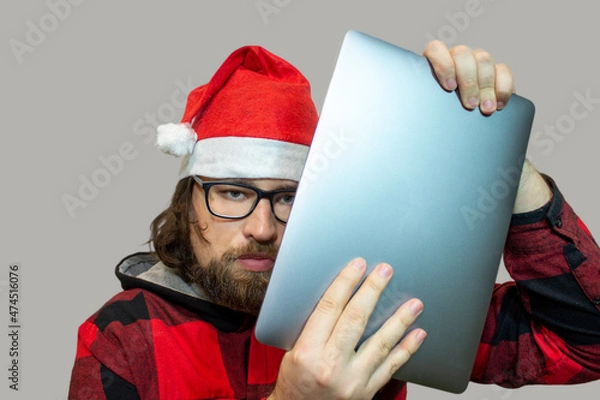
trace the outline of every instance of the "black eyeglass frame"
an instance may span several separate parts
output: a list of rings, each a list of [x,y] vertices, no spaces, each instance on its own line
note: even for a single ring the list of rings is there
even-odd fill
[[[248,185],[236,182],[220,181],[216,181],[204,182],[199,176],[192,176],[193,180],[204,190],[205,198],[205,202],[208,210],[211,214],[220,218],[231,219],[242,219],[247,217],[252,214],[261,199],[265,198],[269,200],[272,213],[276,220],[285,224],[287,223],[287,220],[283,220],[276,215],[273,202],[275,196],[281,193],[296,193],[296,189],[282,189],[271,191],[266,191],[253,186]],[[249,211],[244,216],[229,216],[216,213],[210,208],[208,194],[211,187],[218,184],[222,184],[248,189],[254,191],[257,195],[257,197]]]

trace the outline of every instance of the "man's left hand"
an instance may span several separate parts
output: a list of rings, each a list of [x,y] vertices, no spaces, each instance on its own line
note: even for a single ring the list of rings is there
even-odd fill
[[[423,54],[430,62],[442,87],[449,91],[457,89],[463,106],[468,109],[474,109],[479,107],[482,113],[488,115],[504,107],[509,100],[514,88],[513,74],[507,64],[496,64],[492,56],[486,51],[479,49],[473,50],[467,46],[463,45],[456,46],[449,49],[444,43],[438,40],[434,40],[428,44]]]
[[[450,91],[457,90],[460,96],[461,102],[465,108],[472,110],[478,107],[483,114],[489,115],[505,106],[514,90],[514,82],[512,72],[506,64],[496,64],[492,56],[486,51],[479,49],[473,50],[467,46],[460,45],[449,49],[444,43],[436,39],[428,44],[423,54],[429,61],[441,86],[446,90]],[[514,206],[513,213],[521,213],[534,210],[544,205],[551,197],[551,191],[543,178],[529,161],[525,160]]]

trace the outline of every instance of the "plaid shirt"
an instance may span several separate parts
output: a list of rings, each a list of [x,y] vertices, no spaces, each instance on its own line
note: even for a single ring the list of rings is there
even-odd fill
[[[254,318],[141,280],[117,271],[124,289],[81,325],[70,389],[69,399],[250,399],[259,399],[267,396],[275,383],[283,351],[260,344],[253,336]],[[550,180],[554,194],[552,201],[542,209],[514,216],[505,248],[504,262],[514,282],[496,285],[472,375],[472,381],[514,387],[529,384],[566,384],[584,382],[600,378],[600,250],[589,232]],[[406,399],[406,384],[393,380],[375,396],[379,399]],[[141,253],[130,257],[134,270],[147,268],[157,261],[149,254]]]

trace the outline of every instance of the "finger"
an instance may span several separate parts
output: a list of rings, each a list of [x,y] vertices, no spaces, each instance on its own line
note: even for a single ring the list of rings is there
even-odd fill
[[[367,387],[371,387],[375,388],[380,387],[389,381],[395,373],[405,365],[408,361],[419,349],[428,334],[422,329],[415,329],[406,335],[399,344],[392,349],[389,356],[372,375]]]
[[[328,288],[320,299],[302,331],[300,336],[296,343],[297,346],[308,346],[308,348],[322,348],[329,338],[338,320],[356,287],[360,282],[366,270],[366,264],[365,260],[361,258],[357,258],[349,263],[340,273]]]
[[[496,64],[496,77],[495,88],[497,103],[497,108],[500,109],[504,108],[511,96],[514,91],[515,91],[513,74],[510,68],[505,64]]]
[[[395,372],[407,362],[420,346],[426,335],[425,331],[421,329],[416,329],[409,333],[400,342],[400,339],[423,311],[423,305],[421,301],[417,299],[413,299],[403,304],[393,316],[389,318],[379,331],[366,341],[360,349],[358,355],[363,358],[363,362],[371,363],[374,367],[372,375],[373,384],[384,383],[388,381]]]
[[[469,47],[462,45],[453,47],[450,51],[455,65],[458,85],[458,89],[463,106],[468,109],[475,109],[479,104],[479,88],[477,66],[473,53]]]
[[[446,45],[442,42],[438,40],[434,40],[428,44],[423,54],[430,62],[434,70],[436,76],[443,88],[449,91],[455,90],[457,87],[456,72],[454,62]]]
[[[423,305],[421,301],[417,299],[413,299],[406,302],[382,325],[380,329],[367,340],[360,348],[357,353],[358,356],[363,358],[365,362],[374,364],[376,360],[384,360],[396,346],[409,327],[414,323],[416,319],[421,313],[423,309]]]
[[[376,266],[361,285],[347,305],[342,314],[332,334],[328,344],[331,345],[332,350],[340,352],[347,351],[353,352],[363,334],[368,321],[379,299],[381,294],[391,279],[393,272],[392,267],[388,264],[383,263]]]
[[[495,61],[489,53],[483,50],[477,50],[473,51],[473,56],[476,62],[477,73],[478,77],[480,109],[482,113],[489,115],[495,111],[497,103],[495,89]]]

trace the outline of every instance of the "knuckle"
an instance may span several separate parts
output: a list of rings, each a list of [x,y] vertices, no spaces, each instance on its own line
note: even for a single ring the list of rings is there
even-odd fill
[[[508,74],[508,75],[512,77],[512,71],[510,67],[506,64],[502,63],[496,64],[496,66],[498,70]]]
[[[363,274],[357,270],[353,268],[344,268],[336,279],[339,284],[345,286],[350,286],[355,287],[359,282]]]
[[[368,321],[368,317],[366,313],[362,309],[355,307],[350,306],[346,308],[345,313],[346,317],[352,326],[366,326]]]
[[[399,352],[403,354],[403,358],[407,360],[413,355],[415,354],[418,348],[415,344],[414,341],[408,340],[406,340],[399,344]]]
[[[416,318],[411,312],[402,310],[398,315],[399,321],[402,328],[405,331],[415,322]]]
[[[436,40],[431,41],[429,45],[437,50],[442,50],[446,48],[446,46],[444,42],[438,39],[434,39]]]
[[[464,56],[472,54],[472,51],[470,47],[465,45],[459,45],[455,46],[450,49],[450,53],[454,56]]]
[[[479,97],[479,83],[477,77],[469,77],[461,79],[460,90],[461,96],[463,100],[467,100],[472,97]]]
[[[512,72],[510,68],[504,64],[497,64],[496,67],[496,75],[497,75],[499,79],[499,83],[510,85],[513,81],[513,76]]]
[[[375,279],[375,277],[373,276],[369,276],[364,282],[362,286],[366,289],[370,291],[377,292],[382,292],[385,286],[386,285],[383,285],[379,279]]]
[[[482,61],[478,61],[477,69],[483,76],[485,78],[493,80],[495,72],[493,60],[480,60]]]
[[[468,77],[464,77],[462,81],[462,87],[468,90],[474,90],[478,88],[478,78],[474,76],[470,76]]]
[[[496,98],[496,94],[495,92],[494,85],[493,84],[489,85],[485,84],[487,85],[480,85],[480,97],[482,100],[488,99],[492,100]]]
[[[439,40],[437,39],[435,39],[428,42],[427,43],[425,47],[424,52],[425,53],[429,52],[436,48],[438,45]]]
[[[304,347],[300,347],[296,346],[293,350],[286,354],[286,357],[288,357],[291,364],[297,367],[304,366],[311,366],[313,363],[313,354],[310,348]]]
[[[404,354],[400,354],[400,357],[394,357],[394,358],[390,360],[388,367],[388,376],[391,378],[393,374],[397,372],[405,363],[406,362],[407,358]]]
[[[320,300],[317,304],[316,309],[318,311],[324,314],[330,314],[335,312],[339,309],[339,305],[337,301],[335,301],[332,297],[325,295]]]
[[[442,52],[447,51],[447,48],[445,44],[440,40],[437,39],[430,42],[429,43],[426,47],[425,52],[427,54],[438,53],[438,54]]]
[[[394,346],[394,345],[389,342],[389,341],[381,339],[376,342],[376,350],[380,356],[385,357],[390,353]]]
[[[480,63],[484,63],[493,64],[494,60],[491,54],[488,52],[484,50],[480,49],[477,49],[473,51],[473,55],[476,60]]]
[[[335,370],[331,365],[327,363],[322,362],[313,367],[314,369],[315,383],[321,388],[331,388],[337,381],[336,377]]]

